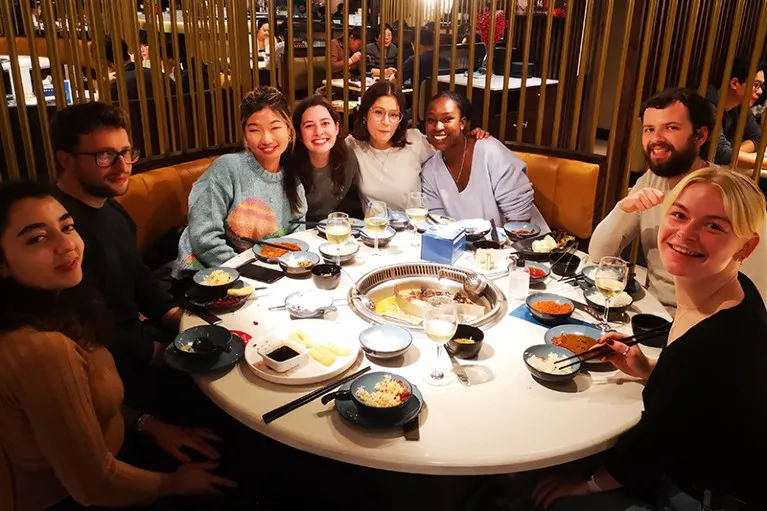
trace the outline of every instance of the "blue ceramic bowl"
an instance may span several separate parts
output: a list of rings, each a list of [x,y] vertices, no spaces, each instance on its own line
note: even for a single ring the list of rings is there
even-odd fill
[[[368,355],[375,358],[384,359],[392,358],[405,354],[412,344],[412,336],[409,331],[404,328],[393,325],[377,325],[366,329],[360,333],[359,339],[362,350]]]
[[[412,396],[413,389],[411,383],[401,376],[388,372],[373,372],[364,374],[353,381],[350,388],[351,397],[357,406],[359,411],[363,413],[375,416],[391,416],[400,413]],[[401,382],[409,393],[409,397],[396,406],[392,407],[375,407],[364,403],[356,394],[362,386],[370,393],[375,392],[375,385],[381,381],[387,374],[393,379]]]
[[[596,328],[590,326],[574,324],[567,324],[553,327],[548,330],[547,331],[544,336],[544,341],[548,344],[553,345],[554,338],[565,334],[581,335],[591,338],[596,341],[603,336],[602,332]],[[600,359],[595,359],[589,360],[584,363],[597,364],[602,363]],[[590,349],[590,347],[584,349]]]
[[[578,361],[575,365],[563,369],[561,373],[558,371],[554,372],[535,365],[535,362],[530,360],[536,358],[545,359],[551,354],[555,354],[560,360],[575,355],[571,351],[561,347],[547,344],[532,346],[526,349],[523,354],[523,359],[527,368],[534,377],[545,381],[559,383],[572,380],[581,368],[581,362]],[[566,365],[572,361],[561,364]]]
[[[540,227],[538,225],[528,222],[508,222],[502,227],[511,240],[517,240],[529,238],[539,235],[541,231]]]
[[[177,335],[173,342],[176,349],[183,353],[192,356],[209,356],[220,353],[229,349],[232,336],[231,332],[226,328],[216,325],[203,325],[188,329]],[[204,341],[201,343],[208,349],[198,349],[192,346],[199,339]]]
[[[543,292],[529,295],[526,300],[526,304],[532,315],[541,322],[551,323],[564,322],[571,316],[575,309],[573,302],[569,299],[565,297],[551,293]],[[569,305],[569,312],[561,314],[555,314],[540,311],[534,308],[534,304],[545,301],[553,301],[559,304]]]

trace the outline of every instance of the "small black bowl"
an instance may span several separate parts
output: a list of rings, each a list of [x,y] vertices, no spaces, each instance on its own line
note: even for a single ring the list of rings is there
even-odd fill
[[[632,334],[637,335],[660,327],[669,324],[669,321],[659,316],[648,314],[636,314],[631,318]],[[668,331],[662,331],[640,342],[640,344],[652,347],[660,348],[666,345],[668,337]]]
[[[581,263],[581,258],[574,254],[565,254],[561,253],[554,253],[549,256],[549,260],[552,264],[551,271],[557,275],[562,276],[570,276],[575,274]]]
[[[526,304],[532,315],[538,320],[542,322],[555,324],[565,322],[573,313],[575,309],[574,303],[569,299],[565,297],[551,293],[543,292],[529,295],[526,300]],[[542,312],[532,306],[539,301],[553,301],[559,304],[564,304],[569,305],[570,312],[562,314],[554,314]]]
[[[458,358],[464,359],[468,359],[477,357],[481,349],[484,337],[484,333],[478,328],[473,326],[462,324],[457,325],[456,332],[452,339],[448,341],[445,349]],[[454,341],[459,338],[472,339],[474,343],[459,343]]]
[[[201,325],[186,330],[178,334],[173,342],[175,348],[186,355],[201,357],[217,356],[223,351],[229,351],[232,335],[230,331],[222,326],[214,325]],[[195,346],[195,340],[199,342]]]
[[[314,265],[311,270],[312,275],[312,279],[317,288],[325,290],[332,290],[338,287],[341,277],[341,267],[335,264],[324,263]]]

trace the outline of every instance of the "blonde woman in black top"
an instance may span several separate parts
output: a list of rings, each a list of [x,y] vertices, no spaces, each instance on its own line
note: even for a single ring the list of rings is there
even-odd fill
[[[765,218],[765,198],[752,181],[731,171],[708,168],[691,173],[666,197],[664,217],[657,237],[663,266],[674,276],[678,307],[667,345],[656,362],[646,358],[638,347],[626,347],[620,334],[612,333],[599,340],[615,350],[609,360],[624,373],[647,380],[643,395],[644,411],[638,424],[621,437],[605,458],[603,466],[585,477],[542,479],[532,495],[539,506],[551,510],[654,510],[683,511],[704,509],[739,510],[764,508],[762,463],[767,455],[767,364],[767,314],[764,303],[750,279],[738,271],[741,264],[755,250]]]

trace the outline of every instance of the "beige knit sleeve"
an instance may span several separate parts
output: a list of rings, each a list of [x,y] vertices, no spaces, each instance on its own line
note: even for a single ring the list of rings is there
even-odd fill
[[[25,412],[40,449],[64,487],[75,500],[84,505],[121,506],[148,503],[157,498],[168,475],[140,469],[117,460],[107,447],[103,432],[95,413],[86,368],[87,362],[80,354],[76,344],[61,334],[36,332],[25,338],[13,355],[17,359],[12,367],[18,375],[14,387],[20,405]]]

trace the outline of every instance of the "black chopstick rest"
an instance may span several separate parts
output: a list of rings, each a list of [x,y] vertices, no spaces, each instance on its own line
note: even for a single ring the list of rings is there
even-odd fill
[[[368,366],[348,376],[330,383],[324,386],[266,413],[261,417],[266,425],[277,419],[318,398],[324,394],[348,382],[369,371],[372,367]]]

